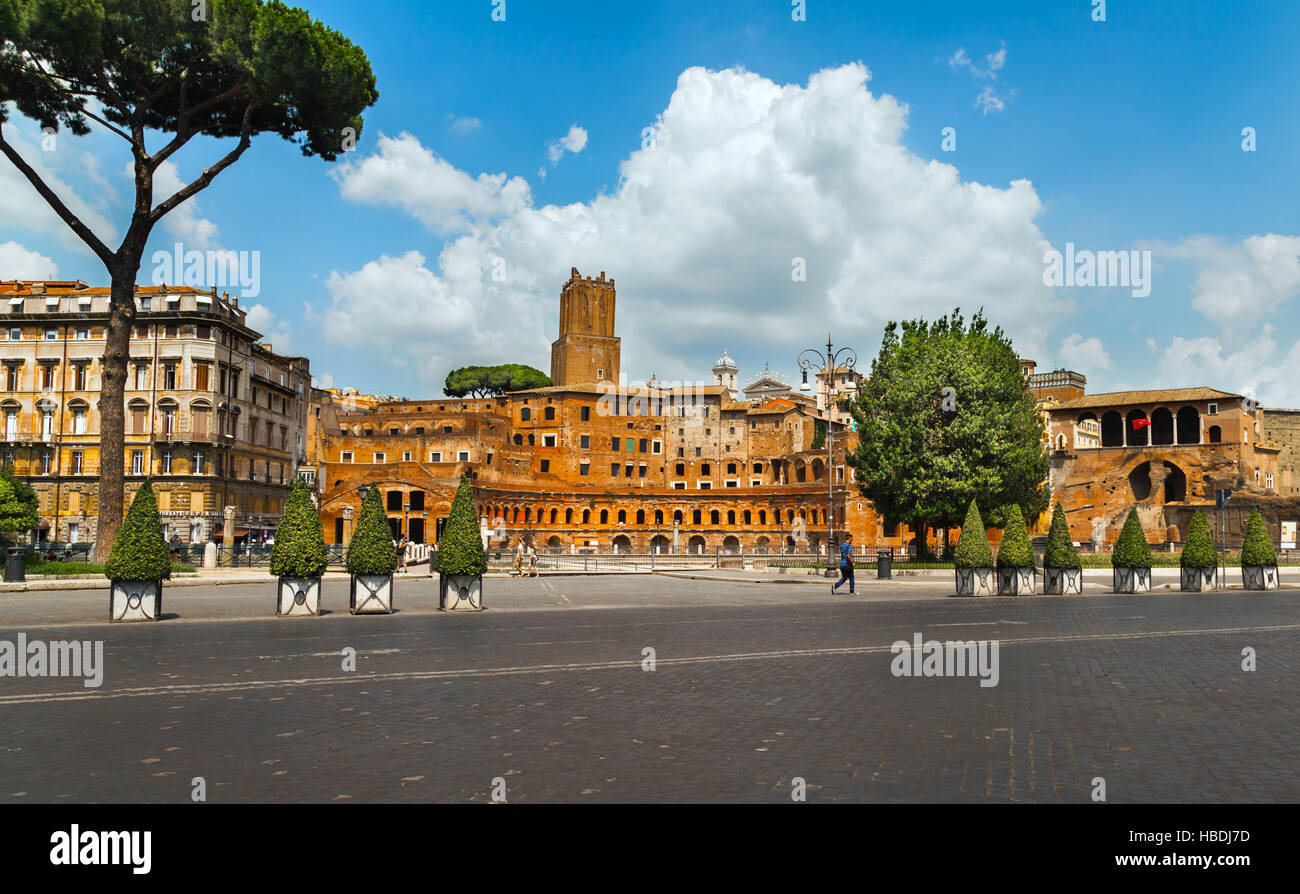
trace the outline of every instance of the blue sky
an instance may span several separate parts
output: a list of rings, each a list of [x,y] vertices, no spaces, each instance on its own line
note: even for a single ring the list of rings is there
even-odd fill
[[[448,368],[466,363],[526,362],[546,370],[558,320],[558,291],[571,266],[617,278],[624,371],[630,379],[703,379],[725,344],[747,380],[767,362],[794,379],[794,355],[832,330],[869,368],[884,320],[980,307],[1044,367],[1068,366],[1088,375],[1090,391],[1207,385],[1255,394],[1267,405],[1300,406],[1300,346],[1293,301],[1300,288],[1300,240],[1294,171],[1300,128],[1296,52],[1300,21],[1294,3],[1107,2],[1106,21],[1093,21],[1093,2],[807,2],[805,21],[793,21],[790,2],[622,4],[505,1],[505,21],[492,21],[492,0],[448,4],[311,2],[305,7],[367,52],[381,92],[357,146],[336,164],[303,158],[293,146],[267,136],[155,234],[150,251],[174,245],[260,252],[260,294],[243,299],[275,348],[309,355],[319,379],[402,396],[437,394]],[[0,159],[0,277],[55,276],[106,284],[106,273]],[[39,161],[102,227],[122,227],[128,212],[125,144],[100,133],[84,140],[67,135]],[[1044,248],[1152,252],[1151,294],[1135,299],[1128,288],[1049,288],[1042,282]],[[176,159],[176,184],[190,180],[224,149],[199,140]],[[35,127],[18,124],[16,136],[36,148]],[[1242,151],[1243,127],[1255,128],[1256,151]],[[941,150],[942,130],[955,129],[956,151]],[[808,278],[797,283],[788,271],[803,258]]]

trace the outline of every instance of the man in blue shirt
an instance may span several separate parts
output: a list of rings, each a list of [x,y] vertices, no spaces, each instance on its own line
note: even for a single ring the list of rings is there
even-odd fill
[[[855,595],[854,566],[852,554],[852,535],[846,533],[844,540],[840,547],[840,564],[842,576],[838,582],[832,586],[832,592],[836,594],[838,586],[842,584],[847,580],[850,586],[850,595]]]

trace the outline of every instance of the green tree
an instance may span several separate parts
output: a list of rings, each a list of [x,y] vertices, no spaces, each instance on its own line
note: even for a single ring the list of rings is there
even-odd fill
[[[956,568],[991,568],[994,564],[993,553],[985,532],[984,523],[978,508],[976,500],[972,499],[963,523],[953,559]]]
[[[15,478],[7,468],[0,468],[0,535],[6,542],[17,542],[22,534],[29,532],[39,524],[39,504],[35,492],[24,482]]]
[[[442,539],[438,545],[437,561],[439,573],[450,576],[473,576],[483,574],[487,568],[487,559],[483,545],[471,487],[467,478],[462,477],[455,496]]]
[[[396,567],[398,559],[397,553],[380,490],[377,486],[371,486],[366,494],[356,526],[347,547],[346,566],[349,572],[355,574],[376,575],[391,574]]]
[[[1018,504],[1024,517],[1035,518],[1049,505],[1046,481],[1050,461],[1036,401],[1023,376],[1016,351],[1000,328],[991,329],[980,312],[967,324],[958,310],[933,322],[918,320],[888,324],[871,373],[851,407],[859,437],[858,447],[846,455],[862,492],[888,522],[908,522],[918,529],[958,524],[972,498],[978,502],[984,518],[999,526],[1006,525],[1006,506]]]
[[[470,396],[478,398],[503,395],[510,392],[550,386],[553,382],[547,375],[532,367],[519,364],[504,364],[495,366],[468,366],[455,369],[448,373],[444,383],[444,393],[449,396],[458,397]]]
[[[1276,555],[1264,521],[1258,509],[1252,509],[1248,518],[1241,555],[1241,565],[1246,566],[1269,566],[1277,564]]]
[[[53,210],[102,262],[111,280],[110,316],[107,328],[101,391],[101,450],[97,558],[119,530],[124,502],[124,467],[119,460],[124,450],[124,397],[137,276],[150,234],[162,218],[206,187],[248,149],[254,136],[273,133],[299,146],[303,155],[332,160],[355,144],[362,128],[361,112],[376,101],[375,79],[364,53],[341,34],[277,0],[209,0],[200,7],[190,0],[0,0],[0,150]],[[9,103],[44,127],[86,136],[94,124],[126,141],[132,153],[133,195],[130,220],[116,249],[110,247],[59,196],[51,184],[4,136]],[[159,203],[154,198],[155,172],[197,136],[235,141],[233,145],[189,183]],[[145,138],[150,132],[171,135],[165,144],[150,151]]]
[[[1112,567],[1117,568],[1148,568],[1152,566],[1152,555],[1135,508],[1129,513],[1116,544],[1112,559]]]
[[[1210,568],[1219,565],[1219,556],[1214,544],[1208,521],[1203,511],[1198,510],[1193,516],[1189,526],[1187,539],[1180,557],[1180,565],[1184,568]]]
[[[825,448],[827,431],[825,423],[818,421],[814,423],[814,436],[810,448],[812,450],[820,450]]]
[[[1044,568],[1073,569],[1081,568],[1081,561],[1071,540],[1066,515],[1059,501],[1054,508],[1052,520],[1044,557]]]
[[[328,559],[319,512],[311,496],[310,488],[302,478],[295,480],[277,528],[270,560],[270,574],[280,577],[301,578],[318,577],[325,571]]]
[[[1035,568],[1036,560],[1019,505],[1011,504],[1006,510],[1007,522],[997,554],[997,568]]]
[[[135,581],[153,581],[169,579],[171,575],[170,554],[162,533],[162,526],[155,495],[150,480],[146,479],[138,489],[105,564],[105,575],[112,580]]]

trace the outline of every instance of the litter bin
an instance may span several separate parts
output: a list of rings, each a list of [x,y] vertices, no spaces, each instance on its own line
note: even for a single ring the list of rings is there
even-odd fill
[[[25,555],[26,549],[22,547],[6,547],[4,578],[5,582],[18,582],[25,581]]]
[[[879,550],[877,556],[877,573],[878,579],[891,579],[892,559],[892,551],[888,550]]]

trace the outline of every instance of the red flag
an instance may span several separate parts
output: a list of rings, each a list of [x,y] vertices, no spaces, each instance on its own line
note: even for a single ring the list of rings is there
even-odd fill
[[[1150,425],[1150,421],[1147,419],[1140,418],[1132,420],[1132,424],[1133,430],[1136,431],[1142,428]]]

